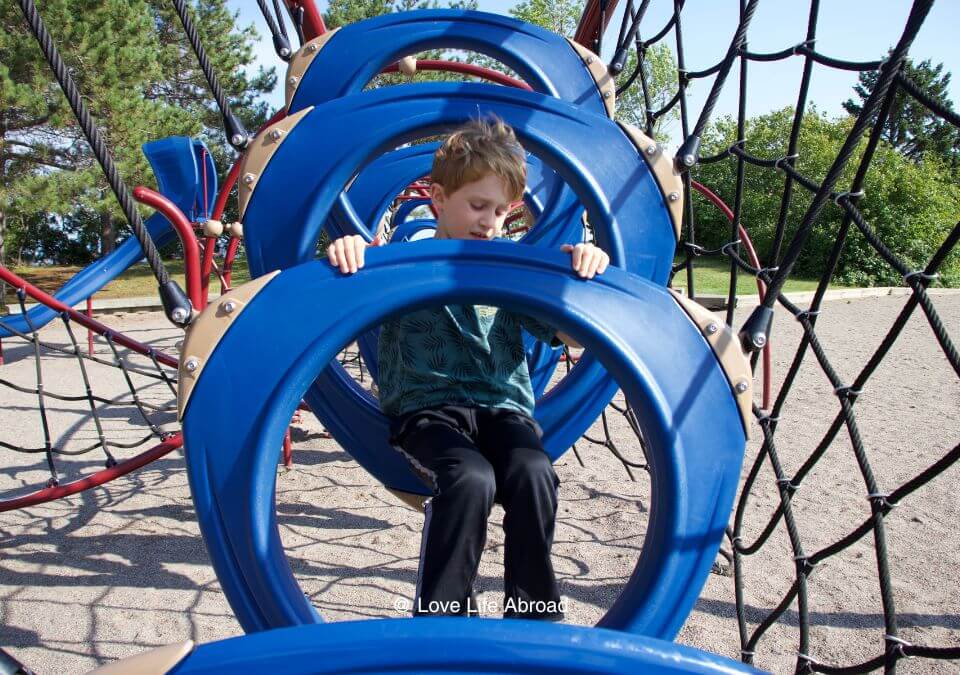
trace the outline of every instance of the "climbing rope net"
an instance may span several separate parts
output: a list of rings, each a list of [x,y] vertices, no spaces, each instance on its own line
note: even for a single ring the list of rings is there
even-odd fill
[[[688,276],[688,289],[695,289],[695,260],[702,255],[729,260],[731,280],[726,319],[733,325],[737,274],[755,276],[762,289],[762,302],[741,328],[741,337],[754,351],[754,366],[763,347],[775,304],[798,320],[803,335],[774,398],[753,407],[762,435],[760,446],[748,464],[727,536],[735,586],[736,610],[743,661],[753,663],[765,634],[795,611],[798,634],[796,672],[856,673],[880,669],[891,672],[901,658],[916,656],[938,659],[960,659],[960,647],[911,644],[901,637],[888,549],[886,520],[892,509],[960,460],[958,438],[947,439],[954,446],[911,478],[894,487],[883,486],[875,476],[857,405],[876,371],[902,335],[909,320],[919,306],[945,359],[944,366],[960,376],[960,355],[927,289],[960,239],[960,223],[944,223],[947,235],[922,267],[914,268],[878,236],[857,206],[870,182],[869,171],[883,128],[898,97],[909,96],[938,117],[960,128],[958,113],[937,102],[903,73],[906,55],[933,3],[921,0],[914,2],[897,44],[884,59],[853,63],[815,50],[820,2],[811,2],[804,41],[767,54],[749,51],[747,39],[758,1],[741,2],[739,21],[723,59],[696,72],[686,68],[683,21],[696,6],[677,0],[667,23],[656,27],[644,21],[649,2],[628,2],[615,48],[614,63],[622,63],[629,48],[638,55],[637,66],[619,90],[638,85],[648,106],[653,97],[644,66],[646,55],[655,44],[673,45],[678,65],[677,93],[662,109],[646,109],[646,132],[652,136],[657,119],[678,113],[684,141],[676,155],[686,186],[683,255],[673,270]],[[845,381],[836,363],[847,355],[832,353],[817,334],[817,319],[844,246],[857,232],[901,278],[911,294],[877,347],[853,378]],[[811,579],[818,567],[869,538],[873,540],[883,620],[883,651],[868,657],[851,654],[846,665],[817,660],[818,645],[812,642]],[[877,72],[876,84],[825,176],[806,176],[796,168],[804,152],[799,140],[815,65],[855,72]],[[814,535],[798,517],[793,503],[802,484],[823,462],[842,461],[841,454],[852,451],[870,509],[862,522],[831,543],[812,549],[807,543]],[[782,156],[762,157],[751,153],[751,139],[747,134],[748,62],[802,59],[803,69],[789,135]],[[784,455],[792,440],[777,433],[788,412],[800,371],[812,361],[821,369],[836,397],[834,417],[825,433],[794,470],[787,470]],[[733,163],[736,177],[727,242],[711,251],[698,244],[697,213],[691,190],[699,166],[720,162]],[[783,187],[773,247],[756,257],[746,255],[742,221],[747,166],[782,173]],[[832,203],[844,212],[828,260],[809,306],[803,309],[781,292],[824,208]],[[778,530],[785,531],[794,580],[768,611],[755,612],[744,602],[749,589],[748,560],[771,545]],[[699,147],[723,87],[733,85],[740,91],[735,142],[709,156],[699,156]],[[688,96],[692,83],[711,80],[709,94],[694,124]],[[756,495],[769,474],[779,498],[758,517]],[[798,224],[789,222],[790,206],[804,190],[812,196]],[[840,184],[841,173],[851,161],[856,163],[855,177],[849,185]],[[755,534],[750,520],[764,523]]]
[[[649,0],[628,0],[614,45],[611,70],[618,73],[632,49],[637,57],[636,68],[621,81],[617,94],[638,87],[645,103],[645,132],[653,138],[658,119],[678,115],[684,137],[676,159],[685,184],[682,255],[672,272],[685,275],[690,296],[696,297],[696,260],[707,255],[728,261],[731,281],[726,306],[726,323],[734,325],[737,275],[754,276],[760,290],[760,304],[739,328],[742,341],[765,376],[763,399],[753,410],[762,439],[748,464],[722,553],[731,561],[742,660],[753,663],[765,636],[795,612],[797,631],[796,672],[856,673],[882,668],[891,673],[902,658],[960,659],[960,647],[912,644],[902,638],[887,545],[887,519],[892,509],[949,469],[960,457],[957,444],[896,487],[883,486],[875,475],[858,408],[868,384],[919,307],[949,369],[960,377],[960,356],[928,289],[960,239],[960,222],[952,226],[936,251],[917,268],[879,237],[858,207],[871,178],[870,169],[885,123],[898,97],[912,98],[942,120],[960,128],[960,115],[938,102],[905,75],[904,65],[909,49],[932,6],[932,0],[915,1],[896,45],[885,58],[864,62],[845,61],[815,50],[820,3],[811,1],[805,39],[774,53],[750,52],[746,40],[759,0],[742,0],[737,24],[722,60],[697,72],[686,68],[683,24],[695,7],[676,0],[666,24],[649,26]],[[20,331],[1,325],[29,345],[37,373],[33,386],[0,379],[5,388],[36,399],[43,441],[30,447],[0,438],[0,448],[43,455],[50,486],[30,496],[33,504],[56,495],[59,479],[55,461],[58,456],[98,452],[109,470],[119,466],[112,450],[140,447],[155,438],[160,445],[128,462],[141,465],[180,445],[179,437],[154,418],[171,410],[171,403],[151,404],[144,399],[135,378],[146,378],[174,392],[176,359],[133,341],[67,308],[58,308],[67,345],[40,340],[38,330]],[[901,277],[910,295],[872,354],[853,377],[845,380],[836,364],[846,356],[832,353],[817,333],[818,316],[845,244],[858,235]],[[811,610],[811,575],[830,558],[872,539],[883,623],[882,650],[870,656],[851,655],[846,665],[819,660]],[[804,150],[799,141],[815,66],[877,74],[875,86],[824,176],[808,176],[797,169]],[[844,452],[852,452],[870,511],[860,523],[830,543],[810,548],[811,537],[794,508],[798,490],[822,463],[836,460]],[[747,130],[748,63],[800,59],[803,66],[790,132],[781,156],[765,157],[753,154]],[[821,370],[836,398],[833,421],[795,469],[783,458],[791,440],[778,433],[788,416],[801,369],[812,363]],[[781,204],[773,244],[769,251],[754,251],[743,218],[746,168],[782,173]],[[827,263],[808,307],[803,308],[784,295],[783,289],[821,216],[831,203],[843,213]],[[645,467],[640,427],[628,403],[615,400],[600,418],[599,432],[587,432],[582,441],[605,446],[621,462],[632,480]],[[786,558],[795,578],[767,611],[748,607],[750,559],[778,541],[777,532],[786,538]],[[89,407],[97,440],[72,450],[59,446],[47,420],[49,400],[80,402]],[[794,317],[803,332],[776,393],[770,384],[769,336],[775,308]],[[740,90],[735,142],[701,157],[700,148],[722,91],[735,85]],[[646,57],[652,47],[669,44],[677,57],[676,95],[660,109],[654,109]],[[98,408],[110,402],[134,408],[150,432],[134,443],[107,440]],[[43,353],[75,360],[84,386],[82,395],[55,392],[44,387]],[[606,23],[618,3],[590,1],[584,13],[576,40],[602,54]],[[729,220],[729,234],[722,246],[706,249],[697,227],[700,205],[692,196],[697,190]],[[697,179],[701,166],[724,162],[733,164],[736,181],[731,208]],[[128,398],[95,396],[87,367],[91,362],[118,369],[126,383]],[[102,335],[111,359],[84,354],[71,327],[79,322]],[[638,443],[626,451],[610,429],[609,416],[621,416],[635,433]],[[691,84],[711,81],[708,95],[695,121],[689,95]],[[243,138],[215,86],[233,145],[242,146]],[[766,478],[777,497],[759,516],[755,515]],[[798,222],[791,222],[791,208],[805,192],[810,198]],[[348,352],[341,359],[363,375],[359,354]],[[26,284],[7,279],[17,290],[21,310],[25,312]],[[144,363],[133,367],[117,345],[139,354]],[[846,185],[840,183],[848,164],[855,164],[854,178]],[[271,31],[288,42],[282,23],[271,22]],[[303,43],[303,6],[299,3],[297,33]],[[568,352],[565,365],[568,370],[576,359]],[[754,521],[763,523],[754,534]]]

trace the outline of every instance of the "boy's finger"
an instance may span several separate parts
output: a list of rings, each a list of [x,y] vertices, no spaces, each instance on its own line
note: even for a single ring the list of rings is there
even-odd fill
[[[560,248],[561,252],[570,252],[575,248],[570,244],[562,244]]]
[[[357,271],[357,261],[355,248],[352,240],[344,246],[345,252],[345,260],[348,269],[343,271],[352,273]]]
[[[356,248],[357,256],[357,265],[358,269],[364,267],[365,259],[365,252],[367,245],[365,241],[360,237]]]
[[[601,258],[600,264],[597,270],[597,274],[602,274],[607,268],[609,264],[609,257],[605,252]]]
[[[582,257],[583,252],[581,246],[574,246],[571,251],[571,266],[574,271],[580,272],[580,268]]]
[[[597,273],[600,265],[602,261],[602,257],[598,251],[594,251],[594,254],[591,258],[589,267],[587,275],[587,278],[593,278]]]
[[[345,252],[345,244],[342,237],[334,242],[335,252],[337,258],[337,262],[340,270],[343,274],[349,273],[349,267]]]
[[[338,266],[338,263],[334,243],[328,246],[326,251],[328,260],[332,266]]]

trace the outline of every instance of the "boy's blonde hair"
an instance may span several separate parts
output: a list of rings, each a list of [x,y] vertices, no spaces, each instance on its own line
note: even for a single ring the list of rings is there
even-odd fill
[[[432,182],[440,184],[447,194],[451,194],[466,184],[481,179],[491,173],[503,179],[509,198],[513,201],[521,200],[526,182],[526,154],[511,127],[497,117],[486,119],[472,120],[450,134],[435,153],[431,173]]]

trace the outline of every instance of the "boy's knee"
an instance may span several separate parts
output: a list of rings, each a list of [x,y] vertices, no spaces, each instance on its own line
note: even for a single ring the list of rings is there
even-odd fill
[[[456,490],[458,494],[478,502],[492,505],[496,489],[496,477],[493,469],[487,462],[469,462],[463,464],[456,473],[454,478],[446,488],[450,490]],[[440,486],[443,492],[444,486]]]
[[[504,492],[508,495],[515,495],[519,496],[527,494],[548,495],[555,495],[559,485],[559,481],[549,457],[544,452],[537,450],[517,451],[505,478]]]

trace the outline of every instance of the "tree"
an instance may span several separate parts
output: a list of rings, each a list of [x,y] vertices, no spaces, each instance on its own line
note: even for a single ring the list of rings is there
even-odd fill
[[[913,269],[921,269],[960,218],[960,189],[949,170],[937,156],[918,163],[905,157],[882,139],[871,162],[858,208],[881,240]],[[784,172],[749,165],[746,166],[741,221],[766,265],[774,262],[765,258],[772,245],[784,187]],[[852,118],[831,119],[811,106],[801,124],[796,167],[801,174],[817,182],[822,181],[852,127]],[[835,276],[840,281],[860,285],[901,285],[903,279],[879,256],[856,228],[852,225]],[[785,156],[794,112],[790,107],[746,120],[746,151],[755,156],[774,158]],[[844,212],[831,204],[824,208],[793,272],[800,277],[820,277],[835,241]],[[737,163],[732,159],[698,166],[694,178],[721,196],[729,205],[734,203]],[[716,208],[697,200],[698,243],[715,249],[730,239],[730,225]],[[709,126],[704,136],[704,155],[711,155],[727,149],[737,140],[736,120],[727,116]],[[786,223],[786,240],[792,236],[812,200],[812,193],[795,185]],[[835,188],[842,191],[850,185],[867,140],[862,140]],[[944,283],[960,283],[960,256],[955,251],[940,272]]]
[[[154,185],[152,173],[139,148],[144,142],[168,135],[200,135],[216,141],[210,144],[222,170],[226,170],[219,116],[183,30],[168,3],[161,0],[51,0],[43,4],[43,17],[126,183]],[[112,248],[115,219],[123,217],[93,155],[20,12],[12,2],[0,6],[0,52],[4,54],[0,71],[0,237],[12,209],[24,216],[34,213],[59,214],[41,222],[103,228],[101,251]],[[256,97],[272,88],[276,78],[271,70],[248,77],[242,69],[253,60],[252,45],[257,36],[252,27],[237,30],[235,13],[228,12],[224,0],[198,0],[190,5],[198,31],[226,91],[231,94],[239,116],[253,128],[265,119],[267,109]]]
[[[933,153],[954,170],[960,168],[960,130],[933,113],[900,88],[897,93],[892,107],[883,128],[882,137],[906,157],[919,162],[927,153]],[[932,66],[929,58],[916,65],[908,58],[904,63],[903,74],[932,99],[949,110],[954,110],[948,95],[951,73],[943,71],[943,63]],[[879,74],[877,70],[860,72],[858,84],[853,88],[859,100],[849,99],[843,104],[846,111],[854,116],[859,116],[863,104],[875,88]]]
[[[584,0],[525,0],[509,11],[515,18],[538,25],[557,34],[573,39],[584,8]],[[671,48],[662,41],[647,48],[644,53],[643,70],[650,99],[650,112],[657,112],[672,99],[677,90],[677,66]],[[615,119],[643,128],[647,126],[647,107],[639,76],[624,92],[617,97]],[[657,119],[653,127],[654,137],[661,141],[667,141],[667,128],[673,120],[678,118],[679,113],[676,109]],[[617,78],[618,88],[626,84],[637,67],[638,58],[635,50],[630,52],[624,68]]]

